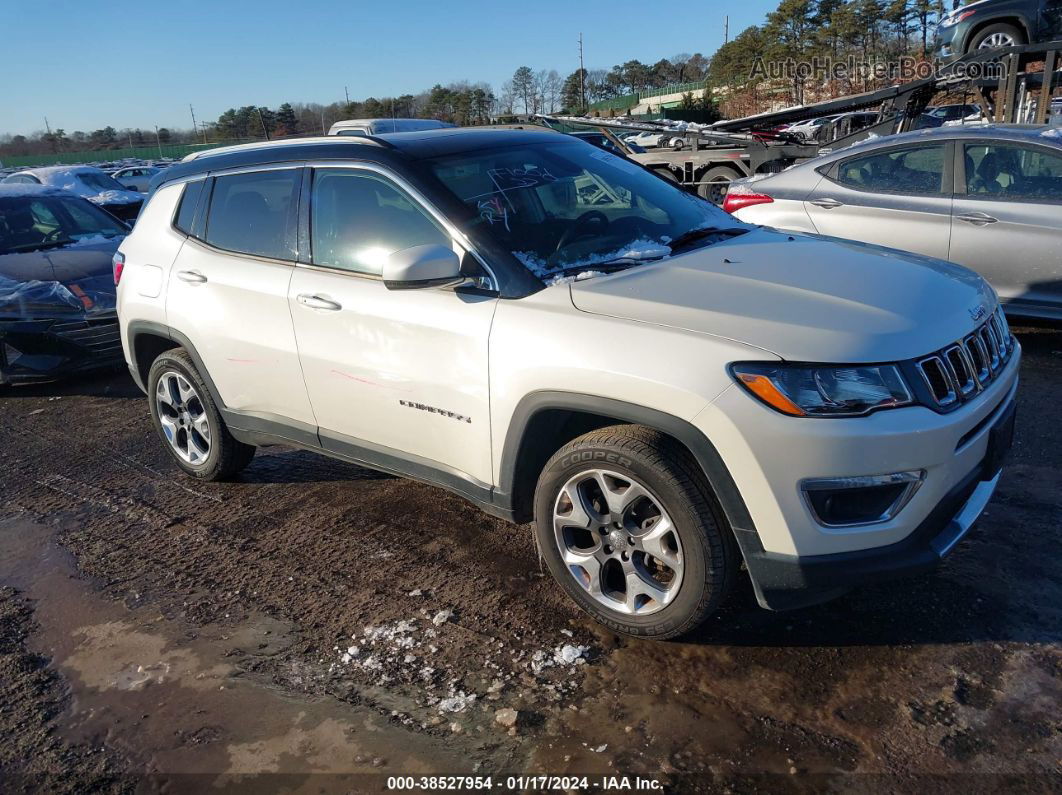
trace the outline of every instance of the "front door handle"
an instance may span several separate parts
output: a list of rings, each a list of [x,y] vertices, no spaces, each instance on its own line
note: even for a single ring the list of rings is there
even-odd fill
[[[824,209],[833,209],[842,206],[842,203],[832,198],[824,198],[822,199],[815,199],[810,201],[811,204]]]
[[[974,213],[964,214],[956,216],[957,219],[977,226],[981,226],[990,224],[997,223],[999,219],[981,212],[972,212]]]
[[[303,305],[313,309],[319,309],[329,311],[337,311],[342,309],[341,304],[324,297],[312,294],[301,294],[297,296],[297,301]]]
[[[177,272],[177,277],[184,282],[191,284],[200,284],[205,283],[208,281],[207,277],[198,271],[190,270],[185,270]]]

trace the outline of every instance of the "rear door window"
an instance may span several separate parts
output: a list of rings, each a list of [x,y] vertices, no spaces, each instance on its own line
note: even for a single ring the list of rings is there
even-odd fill
[[[968,197],[1028,201],[1062,201],[1062,156],[1043,149],[1001,144],[966,144],[964,148],[966,191]]]
[[[888,150],[846,160],[839,163],[836,180],[843,185],[861,190],[918,195],[934,195],[942,193],[945,156],[945,144],[939,144]]]
[[[284,169],[219,176],[215,179],[204,238],[210,244],[221,249],[280,260],[295,260],[297,251],[297,212],[301,170]]]

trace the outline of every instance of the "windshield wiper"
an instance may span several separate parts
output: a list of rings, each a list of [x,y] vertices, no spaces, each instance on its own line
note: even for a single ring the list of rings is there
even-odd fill
[[[74,242],[73,239],[25,244],[10,247],[6,253],[24,253],[60,247],[68,245]]]
[[[749,231],[739,227],[704,227],[696,229],[689,230],[666,244],[674,253],[704,238],[715,236],[736,237]]]

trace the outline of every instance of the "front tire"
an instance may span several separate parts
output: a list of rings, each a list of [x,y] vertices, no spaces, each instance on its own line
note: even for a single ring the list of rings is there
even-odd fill
[[[228,430],[201,376],[185,349],[177,348],[165,351],[154,361],[148,373],[147,386],[152,419],[158,432],[175,463],[186,473],[196,478],[209,481],[229,480],[248,465],[254,456],[256,448],[236,440]]]
[[[624,425],[605,428],[581,436],[558,451],[544,467],[535,494],[535,529],[539,549],[556,581],[582,609],[619,634],[668,640],[685,634],[700,625],[719,605],[730,589],[738,567],[734,538],[697,464],[685,449],[669,437],[643,426]]]
[[[1025,36],[1023,31],[1013,25],[1004,23],[997,23],[986,27],[975,35],[971,42],[967,52],[974,52],[980,50],[989,50],[1025,44]]]

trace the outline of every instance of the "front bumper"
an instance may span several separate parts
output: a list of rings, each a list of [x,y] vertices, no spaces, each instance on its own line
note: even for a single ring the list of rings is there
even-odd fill
[[[116,314],[112,312],[96,317],[68,317],[44,319],[0,321],[0,384],[34,383],[94,370],[118,366],[123,362],[123,357]]]
[[[748,533],[737,534],[759,603],[766,609],[780,610],[802,607],[827,601],[863,584],[925,573],[934,569],[968,532],[984,510],[994,493],[1002,471],[979,465],[949,491],[941,501],[907,538],[887,546],[835,554],[795,557],[765,552]],[[1003,415],[996,422],[997,426],[1013,421],[1015,406],[1012,400]]]
[[[1012,421],[1021,355],[1018,346],[1001,374],[975,399],[946,415],[921,407],[908,407],[852,419],[794,419],[769,410],[739,388],[731,388],[693,420],[695,425],[714,443],[747,509],[746,527],[729,515],[761,606],[779,610],[825,601],[861,583],[922,572],[936,565],[969,529],[993,493],[1001,464],[992,441]],[[886,519],[850,526],[825,526],[815,517],[801,488],[803,480],[875,475],[910,471],[924,472],[921,485],[901,511]]]

